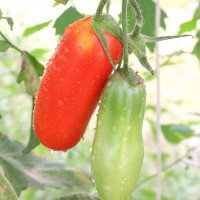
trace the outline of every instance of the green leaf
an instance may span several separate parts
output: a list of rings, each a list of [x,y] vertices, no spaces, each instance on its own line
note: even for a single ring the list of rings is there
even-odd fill
[[[155,9],[156,5],[154,1],[152,0],[145,1],[143,0],[139,0],[137,1],[142,11],[144,24],[142,28],[142,34],[150,36],[155,36]],[[129,3],[128,8],[128,14],[127,12],[128,18],[128,31],[131,32],[134,27],[135,21],[134,11],[131,5]],[[161,27],[166,30],[166,26],[165,19],[167,16],[163,9],[161,9],[161,18],[160,23],[161,21]],[[155,45],[153,43],[149,44],[148,42],[147,46],[152,52],[153,50]]]
[[[11,31],[13,30],[14,22],[12,18],[10,17],[4,17],[4,20],[5,18],[7,22],[10,27]]]
[[[182,34],[186,32],[192,31],[192,30],[196,29],[197,23],[197,21],[193,20],[185,22],[180,25],[180,30],[179,28],[178,34]]]
[[[0,52],[5,52],[10,46],[11,45],[7,42],[3,40],[0,40]]]
[[[193,16],[193,19],[196,20],[200,19],[200,1],[199,4],[197,7]]]
[[[1,10],[0,8],[0,21],[2,19],[3,15],[2,11]]]
[[[23,81],[25,82],[25,85],[27,93],[33,96],[36,92],[37,92],[40,80],[39,81],[39,76],[36,70],[35,66],[32,62],[32,58],[27,52],[23,52],[22,57],[21,71],[20,72],[18,76],[17,81],[19,83]]]
[[[156,199],[156,194],[153,190],[147,189],[142,189],[141,193],[143,197],[143,199],[154,200]],[[162,195],[161,198],[161,200],[169,200],[169,198],[165,196]]]
[[[179,125],[175,125],[171,124],[169,125],[162,125],[161,128],[164,135],[167,141],[173,144],[177,144],[181,142],[183,140],[191,137],[195,135],[195,134],[194,130],[193,130],[187,126]]]
[[[41,58],[42,56],[48,52],[48,50],[46,49],[39,48],[35,49],[30,53],[37,58]]]
[[[34,96],[32,99],[32,113],[31,117],[30,132],[30,137],[29,141],[27,145],[23,151],[23,154],[27,154],[28,153],[33,149],[40,144],[40,143],[37,137],[36,136],[36,135],[33,129],[33,116],[34,104],[35,106],[34,101]]]
[[[69,0],[55,0],[56,2],[61,3],[65,5],[67,4]]]
[[[66,10],[59,16],[55,22],[54,27],[56,30],[56,34],[59,35],[63,35],[65,27],[79,19],[84,17],[84,15],[79,13],[74,7],[71,7]]]
[[[192,50],[192,54],[196,55],[196,56],[200,61],[200,40],[198,40],[198,41],[194,47],[193,52]]]
[[[30,35],[36,32],[41,30],[46,27],[50,24],[51,20],[40,24],[38,24],[36,25],[28,28],[24,31],[23,36],[25,36],[25,37]]]
[[[18,198],[13,188],[7,179],[2,173],[0,170],[0,194],[1,200],[18,200]]]
[[[75,194],[71,194],[55,199],[56,200],[99,200],[99,198],[97,196],[91,195],[87,193],[73,193]]]
[[[13,142],[8,139],[4,134],[0,134],[0,166],[2,166],[5,175],[18,195],[20,195],[21,191],[29,187],[42,190],[46,187],[51,187],[56,188],[67,187],[68,189],[76,187],[92,186],[92,182],[89,179],[87,175],[75,169],[71,168],[67,168],[65,164],[63,163],[50,162],[43,158],[32,153],[24,154],[22,152],[25,146],[18,142]]]

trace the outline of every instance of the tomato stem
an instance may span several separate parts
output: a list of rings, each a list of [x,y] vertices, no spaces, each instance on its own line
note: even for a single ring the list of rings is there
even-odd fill
[[[155,37],[151,37],[144,35],[142,35],[143,38],[145,42],[158,42],[171,39],[179,38],[184,37],[189,37],[187,36],[194,37],[191,35],[181,35],[167,36]]]
[[[127,2],[128,4],[127,0],[123,0],[122,3],[122,28],[123,36],[122,34],[123,42],[123,50],[124,60],[124,64],[123,68],[125,73],[128,73],[128,61],[129,63],[128,56],[128,41],[127,26]]]
[[[101,0],[99,4],[95,15],[94,20],[98,21],[102,20],[103,16],[102,15],[103,9],[108,0]]]
[[[23,53],[23,51],[21,50],[9,41],[4,34],[0,31],[0,34],[2,37],[10,46],[11,47],[18,51],[18,52]]]
[[[131,32],[131,37],[134,37],[135,38],[139,36],[141,31],[141,29],[143,25],[143,18],[140,7],[139,6],[136,0],[130,0],[130,2],[133,8],[134,8],[136,19],[135,25],[132,34]]]

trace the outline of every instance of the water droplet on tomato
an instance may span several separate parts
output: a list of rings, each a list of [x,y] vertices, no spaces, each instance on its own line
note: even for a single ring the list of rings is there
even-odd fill
[[[38,92],[37,91],[34,95],[35,98],[37,98],[37,96]]]
[[[58,103],[60,106],[63,106],[63,101],[61,100],[59,100]]]

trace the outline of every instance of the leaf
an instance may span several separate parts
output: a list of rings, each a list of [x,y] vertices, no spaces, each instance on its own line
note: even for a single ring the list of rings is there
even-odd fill
[[[30,53],[37,58],[41,58],[42,56],[48,52],[48,50],[46,49],[39,48],[35,49]]]
[[[56,30],[56,34],[59,35],[63,35],[65,27],[79,19],[84,17],[84,15],[79,13],[75,8],[71,7],[66,10],[59,16],[55,22],[54,27]]]
[[[4,17],[4,20],[5,18],[7,22],[10,27],[11,31],[13,30],[14,22],[12,18],[10,17]]]
[[[193,20],[185,22],[180,25],[180,30],[179,28],[178,34],[182,34],[186,32],[192,31],[192,30],[196,29],[197,23],[197,21]]]
[[[64,5],[66,5],[67,4],[69,0],[55,0],[56,2],[61,3]]]
[[[40,144],[39,140],[37,138],[35,133],[33,129],[33,116],[34,104],[35,106],[34,101],[34,96],[32,99],[32,110],[31,114],[32,113],[31,117],[30,132],[30,136],[29,141],[27,145],[23,151],[23,154],[27,154],[28,153],[33,149]]]
[[[55,199],[56,200],[99,200],[99,198],[97,196],[91,195],[87,193],[73,193],[75,194],[71,194]]]
[[[4,134],[0,134],[0,164],[2,167],[5,175],[18,195],[20,195],[21,191],[29,187],[42,190],[46,187],[60,188],[63,187],[71,188],[77,187],[92,186],[92,182],[89,179],[87,175],[81,172],[71,168],[67,168],[64,163],[52,162],[48,161],[40,156],[36,156],[34,153],[23,154],[24,145],[18,142],[13,142],[8,139]]]
[[[39,82],[40,82],[39,77],[36,71],[36,70],[32,64],[30,59],[26,52],[25,51],[22,55],[22,59],[21,70],[18,76],[17,81],[19,83],[23,81],[25,82],[26,92],[31,95],[33,96],[37,91],[38,90]]]
[[[0,41],[0,52],[5,52],[10,46],[10,45],[7,41],[1,40]]]
[[[36,32],[41,30],[49,25],[52,20],[39,24],[36,25],[28,28],[24,31],[23,36],[25,37],[30,35]]]
[[[0,8],[0,21],[2,19],[3,15],[2,11],[1,10]]]
[[[194,47],[193,52],[192,50],[192,54],[194,54],[200,61],[200,40],[198,40],[198,41]]]
[[[195,135],[195,131],[190,128],[186,126],[180,125],[176,125],[170,124],[168,125],[162,125],[161,128],[164,135],[167,141],[173,144],[177,144],[181,142],[183,140],[191,137]]]
[[[142,12],[144,25],[143,24],[142,31],[141,29],[142,34],[150,36],[155,36],[155,9],[156,5],[154,1],[150,0],[146,1],[142,0],[137,0],[138,3]],[[132,31],[133,27],[134,27],[135,21],[134,11],[131,5],[129,3],[128,8],[128,14],[127,12],[128,18],[128,30],[129,32]],[[161,27],[166,30],[166,26],[165,19],[167,16],[165,12],[161,9]],[[147,46],[152,52],[153,50],[155,45],[152,43],[148,43]]]
[[[153,190],[147,189],[142,189],[141,194],[142,194],[144,199],[153,200],[157,199],[156,198],[156,194]],[[161,198],[161,200],[169,200],[169,198],[165,196],[162,195]]]
[[[1,200],[18,200],[18,198],[14,190],[11,185],[7,179],[2,173],[0,170],[0,194]]]

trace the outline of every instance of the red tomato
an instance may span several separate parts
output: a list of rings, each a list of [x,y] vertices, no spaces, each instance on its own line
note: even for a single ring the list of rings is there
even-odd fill
[[[76,145],[83,136],[86,128],[99,99],[108,77],[113,69],[109,61],[101,43],[91,27],[91,17],[86,18],[78,21],[66,28],[61,41],[57,48],[55,53],[48,63],[40,84],[35,103],[33,122],[34,130],[40,142],[47,147],[53,150],[65,151]],[[122,55],[122,43],[117,38],[110,34],[105,32],[104,35],[108,44],[108,48],[114,62],[117,63]]]

